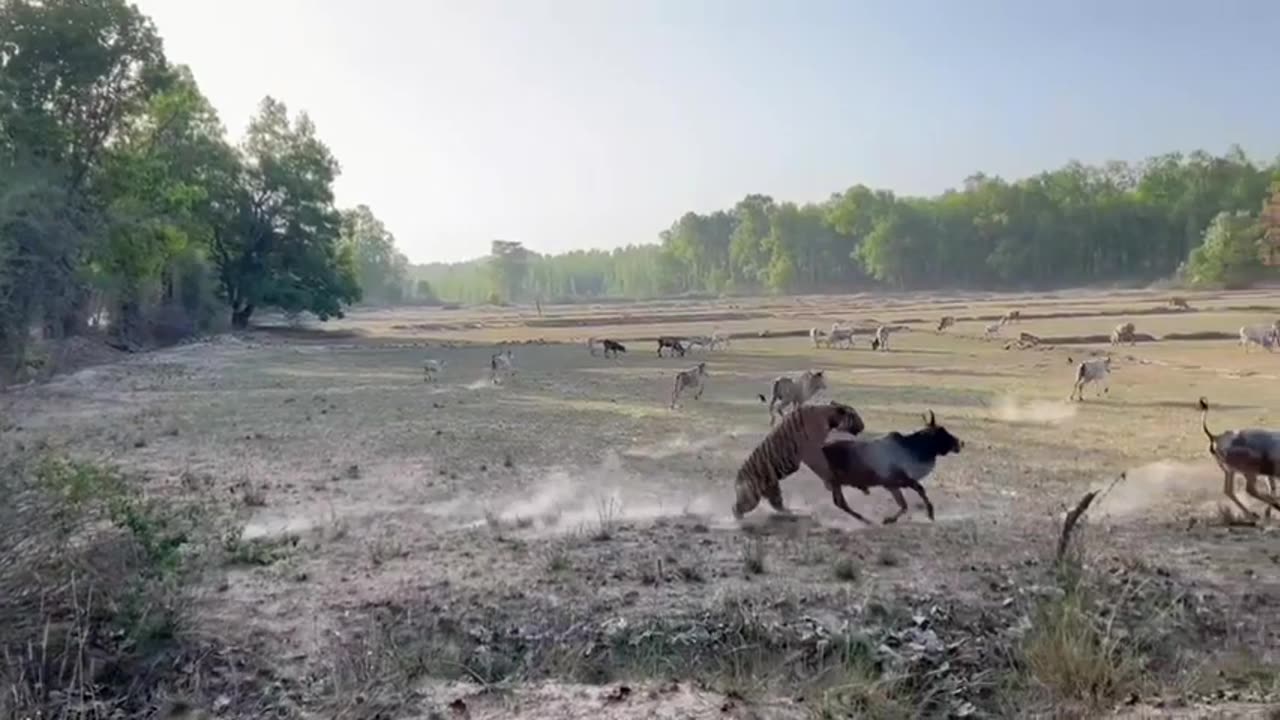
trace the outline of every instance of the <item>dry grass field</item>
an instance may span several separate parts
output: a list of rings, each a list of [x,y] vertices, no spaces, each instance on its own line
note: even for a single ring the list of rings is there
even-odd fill
[[[550,307],[359,311],[338,322],[297,328],[275,326],[101,365],[1,395],[5,447],[50,448],[133,472],[149,496],[216,500],[216,520],[233,529],[226,561],[205,571],[192,594],[190,633],[218,639],[257,661],[254,678],[234,681],[204,709],[212,718],[257,716],[475,718],[1062,716],[1192,716],[1211,711],[1264,717],[1280,691],[1280,518],[1249,523],[1223,510],[1222,477],[1207,455],[1195,399],[1209,397],[1211,427],[1280,426],[1280,352],[1242,351],[1232,336],[1240,325],[1280,319],[1280,298],[1273,293],[1192,294],[1190,312],[1166,309],[1167,293],[1082,291],[1031,295],[876,295]],[[760,399],[774,376],[824,368],[831,398],[857,407],[872,434],[916,429],[928,409],[967,446],[942,460],[926,483],[939,514],[931,524],[917,506],[897,526],[863,525],[840,513],[807,468],[783,483],[798,518],[777,518],[763,504],[739,526],[730,515],[735,470],[769,427]],[[865,331],[853,349],[816,349],[798,332],[835,322],[902,324],[886,353],[869,350]],[[1068,403],[1076,360],[1113,353],[1111,392]],[[655,355],[657,334],[707,334],[733,332],[730,348],[673,359]],[[1062,566],[1053,562],[1063,515],[1089,489],[1103,489]],[[673,373],[704,359],[711,377],[703,397],[669,409]],[[1157,339],[1120,347],[1071,340],[1104,334],[1126,319]],[[498,386],[488,382],[488,359],[501,342],[513,348],[516,374]],[[887,492],[847,493],[852,506],[875,520],[894,509]],[[587,354],[587,336],[621,339],[629,351],[617,360]],[[1024,316],[995,339],[981,337],[984,326],[1015,306]],[[1057,340],[1039,348],[1005,347],[1020,331]],[[434,383],[422,379],[426,357],[448,363]],[[1218,340],[1168,340],[1166,334],[1216,331]],[[959,321],[943,334],[933,330],[944,313]]]

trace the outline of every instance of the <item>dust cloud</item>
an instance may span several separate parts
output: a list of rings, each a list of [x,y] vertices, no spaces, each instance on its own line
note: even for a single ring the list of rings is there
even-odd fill
[[[508,505],[495,515],[502,524],[529,525],[551,532],[573,532],[604,527],[621,522],[654,520],[659,518],[685,515],[712,516],[726,515],[732,499],[732,489],[727,484],[721,493],[672,490],[683,485],[695,485],[686,479],[656,476],[652,472],[640,473],[626,468],[619,454],[610,451],[598,466],[553,470],[531,488],[524,499]],[[697,487],[706,488],[705,483],[697,482]]]
[[[1002,396],[994,407],[995,416],[1000,420],[1013,423],[1056,424],[1065,422],[1075,417],[1078,411],[1077,405],[1066,401],[1058,402],[1039,400],[1023,401],[1013,396]]]
[[[1149,512],[1154,509],[1194,508],[1214,504],[1220,500],[1224,501],[1220,473],[1209,462],[1191,463],[1162,460],[1132,469],[1101,498],[1096,509],[1101,514],[1120,516]]]

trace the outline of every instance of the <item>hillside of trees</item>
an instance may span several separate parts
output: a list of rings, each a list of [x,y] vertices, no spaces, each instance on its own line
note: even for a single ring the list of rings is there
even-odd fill
[[[413,276],[428,281],[442,299],[466,302],[656,296],[692,293],[775,293],[939,288],[1034,289],[1087,285],[1147,283],[1176,275],[1187,284],[1241,286],[1270,276],[1259,241],[1280,216],[1264,207],[1280,208],[1280,160],[1259,165],[1236,147],[1219,157],[1200,151],[1162,155],[1137,164],[1113,162],[1098,167],[1076,163],[1015,182],[980,174],[967,178],[961,187],[930,198],[900,196],[858,184],[819,203],[799,204],[749,194],[731,208],[704,214],[688,212],[659,234],[661,245],[545,256],[497,241],[489,257],[465,263],[416,266]]]
[[[154,25],[125,0],[0,0],[0,379],[24,370],[32,342],[93,331],[107,334],[123,347],[170,340],[224,326],[244,327],[263,308],[330,318],[361,298],[382,302],[401,302],[410,291],[407,259],[395,249],[394,239],[365,205],[344,212],[335,207],[332,187],[340,166],[305,113],[290,114],[284,102],[265,97],[241,141],[233,144],[188,69],[169,63]]]

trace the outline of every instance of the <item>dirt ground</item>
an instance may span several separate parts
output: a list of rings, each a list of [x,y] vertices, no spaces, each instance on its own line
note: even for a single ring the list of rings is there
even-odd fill
[[[1276,293],[1188,294],[1192,312],[1164,309],[1165,293],[1083,291],[1049,295],[874,295],[542,308],[410,309],[353,312],[341,321],[298,328],[274,326],[101,365],[3,394],[5,436],[144,472],[155,495],[207,492],[232,499],[247,541],[274,543],[272,557],[215,572],[197,604],[203,627],[273,660],[270,682],[294,713],[316,717],[407,717],[814,717],[814,702],[760,679],[764,645],[795,650],[788,667],[849,627],[866,628],[880,653],[907,655],[941,673],[951,715],[1019,714],[983,683],[984,637],[1013,632],[1044,585],[1063,512],[1088,490],[1111,487],[1091,512],[1085,535],[1090,564],[1199,619],[1183,624],[1186,677],[1131,702],[1123,717],[1180,712],[1261,713],[1280,698],[1280,678],[1243,682],[1231,667],[1280,668],[1280,540],[1274,520],[1248,525],[1223,522],[1222,475],[1209,460],[1194,401],[1207,395],[1212,429],[1280,423],[1280,354],[1243,350],[1231,339],[1005,348],[1020,330],[1044,337],[1104,335],[1125,319],[1147,334],[1223,331],[1280,318]],[[769,427],[760,399],[774,377],[808,368],[825,369],[830,397],[857,407],[872,434],[914,430],[927,410],[967,444],[962,454],[943,458],[928,482],[937,522],[915,507],[897,526],[863,525],[838,512],[808,469],[783,484],[797,519],[776,518],[762,505],[739,527],[729,514],[735,470]],[[763,337],[836,322],[902,324],[887,352],[871,352],[864,333],[852,350],[815,349],[806,336]],[[1111,351],[1114,359],[1110,393],[1068,403],[1075,360]],[[733,332],[729,349],[675,359],[657,357],[651,337]],[[669,409],[673,373],[705,359],[710,378],[704,396]],[[511,343],[517,372],[498,386],[489,381],[489,357],[500,343]],[[893,511],[887,493],[849,494],[853,507],[874,520]],[[617,360],[588,355],[587,336],[619,338],[629,351]],[[995,340],[981,338],[983,326],[1014,306],[1024,317]],[[377,682],[408,656],[417,664],[407,687]],[[423,382],[427,357],[447,362],[436,382]],[[943,334],[933,328],[944,313],[960,321]],[[716,666],[718,683],[685,672]]]

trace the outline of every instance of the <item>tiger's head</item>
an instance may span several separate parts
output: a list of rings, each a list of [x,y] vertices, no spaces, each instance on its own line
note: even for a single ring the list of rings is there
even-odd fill
[[[823,405],[813,407],[825,411],[827,426],[828,431],[841,431],[855,436],[864,431],[865,425],[862,419],[855,409],[847,405],[833,401]]]

